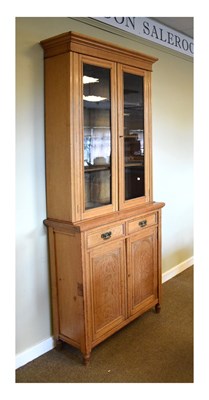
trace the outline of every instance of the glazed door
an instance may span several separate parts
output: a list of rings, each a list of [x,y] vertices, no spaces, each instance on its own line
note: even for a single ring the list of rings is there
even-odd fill
[[[90,293],[90,298],[91,308],[90,312],[91,318],[91,330],[90,334],[93,343],[100,341],[100,337],[108,336],[108,333],[122,323],[126,318],[126,301],[125,290],[126,274],[125,247],[125,240],[121,240],[104,245],[91,250],[89,254],[89,261],[88,274]]]
[[[117,121],[116,74],[116,68],[115,63],[105,61],[89,57],[80,56],[80,66],[82,81],[80,82],[81,86],[81,100],[80,131],[82,135],[82,142],[81,146],[82,162],[81,178],[82,183],[81,188],[82,218],[88,218],[102,215],[117,210],[118,206],[117,201],[117,164],[116,133]]]
[[[157,227],[145,228],[145,230],[135,235],[130,236],[127,240],[128,268],[128,312],[130,316],[136,313],[157,299]]]
[[[151,174],[151,159],[149,150],[150,148],[151,132],[150,119],[148,118],[149,112],[149,103],[150,89],[149,80],[150,74],[145,71],[141,71],[137,69],[119,65],[118,70],[119,83],[118,87],[119,115],[119,144],[120,148],[119,171],[119,199],[120,209],[129,207],[133,205],[146,202],[151,200],[150,186]]]

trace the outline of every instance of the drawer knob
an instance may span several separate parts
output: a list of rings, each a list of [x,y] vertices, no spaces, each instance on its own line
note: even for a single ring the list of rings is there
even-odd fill
[[[111,237],[112,233],[111,231],[107,232],[106,232],[102,234],[101,233],[101,238],[105,240],[109,239]]]
[[[141,227],[145,227],[147,224],[147,220],[143,220],[139,222],[139,226]]]

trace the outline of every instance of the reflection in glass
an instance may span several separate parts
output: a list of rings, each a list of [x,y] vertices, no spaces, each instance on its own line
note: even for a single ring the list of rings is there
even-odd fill
[[[84,118],[84,160],[85,182],[85,210],[103,206],[111,203],[111,117],[110,84],[110,69],[99,67],[87,64],[84,64],[83,69],[83,96]]]
[[[139,197],[144,196],[145,192],[144,179],[144,98],[143,77],[127,73],[124,73],[124,146],[125,168],[125,200],[133,199]]]

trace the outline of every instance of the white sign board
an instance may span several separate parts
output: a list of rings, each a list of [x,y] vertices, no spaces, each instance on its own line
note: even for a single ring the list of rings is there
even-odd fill
[[[153,20],[149,18],[135,17],[101,17],[95,18],[95,19],[133,34],[139,37],[146,39],[184,54],[188,56],[193,57],[194,46],[193,45],[193,39],[172,29]]]

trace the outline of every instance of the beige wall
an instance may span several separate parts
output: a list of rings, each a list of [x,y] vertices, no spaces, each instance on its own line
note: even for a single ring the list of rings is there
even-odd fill
[[[85,24],[86,18],[82,21],[68,18],[17,18],[16,23],[17,28],[16,35],[17,42],[16,53],[17,70],[16,79],[17,110],[16,135],[16,224],[16,318],[17,322],[16,333],[17,341],[16,348],[17,354],[23,352],[48,338],[52,335],[51,323],[50,297],[46,230],[42,222],[46,215],[45,200],[44,141],[43,66],[43,53],[38,41],[69,30],[77,31],[159,57],[159,61],[154,65],[153,78],[153,162],[154,200],[163,201],[167,204],[163,211],[163,272],[167,271],[193,256],[192,200],[193,196],[192,180],[193,154],[193,66],[192,62],[185,57],[135,38],[123,33],[121,37],[115,34],[116,30],[110,27],[109,32],[98,29],[99,23],[94,26]]]

